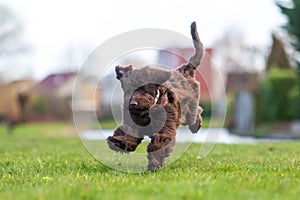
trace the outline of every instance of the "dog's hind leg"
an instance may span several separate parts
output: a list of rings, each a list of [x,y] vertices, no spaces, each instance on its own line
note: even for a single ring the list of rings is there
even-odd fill
[[[195,123],[191,125],[189,125],[189,128],[192,133],[197,133],[198,131],[202,126],[202,118],[201,114],[203,110],[202,107],[199,106],[197,110],[197,117]]]
[[[114,135],[107,138],[107,142],[109,146],[109,148],[117,152],[121,152],[128,153],[134,151],[139,144],[140,144],[143,139],[144,138],[138,137],[138,132],[131,127],[127,125],[121,125],[115,130]]]

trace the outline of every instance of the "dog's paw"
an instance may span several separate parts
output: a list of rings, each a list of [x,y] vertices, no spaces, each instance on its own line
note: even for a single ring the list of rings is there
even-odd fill
[[[197,133],[200,128],[201,128],[202,124],[202,120],[198,119],[197,119],[195,124],[194,122],[194,124],[189,126],[190,131],[194,134]]]
[[[107,142],[110,149],[116,152],[127,153],[129,152],[125,150],[126,148],[124,143],[122,143],[117,137],[119,136],[113,137],[115,136],[111,136],[107,138]]]
[[[107,138],[107,141],[109,148],[117,152],[125,153],[128,152],[124,149],[126,149],[126,146],[123,141],[126,134],[121,128],[117,128],[114,132],[114,135]]]
[[[203,120],[201,114],[203,111],[202,107],[199,106],[198,109],[198,113],[196,121],[194,124],[190,125],[189,126],[190,131],[194,134],[197,133],[202,126],[202,122]]]
[[[109,148],[117,152],[126,153],[128,153],[134,151],[139,144],[140,144],[143,139],[144,138],[141,138],[128,134],[128,132],[133,133],[137,136],[137,132],[136,134],[133,129],[127,126],[124,125],[119,127],[115,130],[114,135],[107,138],[107,141]]]
[[[160,169],[162,168],[158,165],[148,165],[147,171],[150,172],[155,172],[159,170]]]
[[[107,141],[109,148],[117,152],[126,153],[132,152],[135,151],[135,150],[138,145],[142,140],[143,139],[137,138],[133,139],[126,136],[111,136],[107,138]]]

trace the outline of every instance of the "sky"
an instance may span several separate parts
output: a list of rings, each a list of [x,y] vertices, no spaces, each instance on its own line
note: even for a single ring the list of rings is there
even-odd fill
[[[147,28],[154,28],[167,29],[180,33],[189,37],[189,26],[192,21],[196,21],[198,26],[198,31],[202,41],[206,47],[210,47],[230,29],[234,30],[238,30],[244,34],[245,43],[252,45],[267,46],[271,43],[270,33],[277,30],[285,23],[285,19],[280,13],[273,0],[228,0],[224,1],[220,0],[188,0],[184,1],[176,0],[154,0],[150,1],[132,0],[123,1],[119,0],[100,1],[84,0],[71,1],[67,0],[28,0],[24,1],[18,0],[0,0],[0,4],[9,7],[21,22],[23,27],[22,37],[30,44],[31,48],[30,52],[20,58],[21,66],[11,70],[12,74],[17,70],[30,74],[33,78],[40,79],[51,73],[73,67],[68,65],[75,65],[80,66],[90,52],[105,41],[118,34],[136,29]],[[66,51],[73,51],[72,55],[77,58],[68,58]]]

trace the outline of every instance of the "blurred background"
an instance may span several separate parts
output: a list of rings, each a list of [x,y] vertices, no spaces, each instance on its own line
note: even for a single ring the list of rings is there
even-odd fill
[[[194,1],[161,1],[155,0],[147,2],[134,1],[112,1],[98,2],[89,0],[69,1],[47,1],[29,0],[25,1],[11,0],[0,0],[0,120],[10,133],[13,127],[23,123],[51,122],[55,121],[68,122],[72,120],[72,92],[77,73],[91,52],[100,44],[118,34],[136,29],[147,28],[158,28],[172,30],[190,38],[189,26],[192,21],[197,21],[199,35],[206,48],[206,54],[197,77],[201,84],[201,104],[204,108],[205,126],[209,125],[211,117],[220,118],[220,123],[215,122],[212,126],[223,127],[222,113],[226,112],[225,127],[232,133],[246,136],[288,138],[300,138],[300,53],[300,2],[296,0],[244,0],[210,1],[206,0]],[[96,105],[100,123],[112,121],[112,115],[109,110],[110,102],[107,97],[111,91],[106,89],[115,75],[109,74],[104,83],[97,83],[97,76],[82,81],[82,109],[88,111]],[[159,62],[175,67],[183,63],[184,59],[174,56],[166,51],[157,51],[153,58]],[[176,41],[166,41],[165,49],[184,55],[187,60],[193,52],[190,44],[177,46]],[[128,63],[138,64],[147,59],[139,56],[123,62]],[[95,83],[99,85],[96,91],[92,88]],[[120,102],[114,102],[118,107]]]

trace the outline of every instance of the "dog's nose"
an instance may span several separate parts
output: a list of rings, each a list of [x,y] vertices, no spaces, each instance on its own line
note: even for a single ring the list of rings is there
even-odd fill
[[[137,104],[137,101],[131,100],[130,102],[130,106],[133,107],[137,106],[138,102]]]

